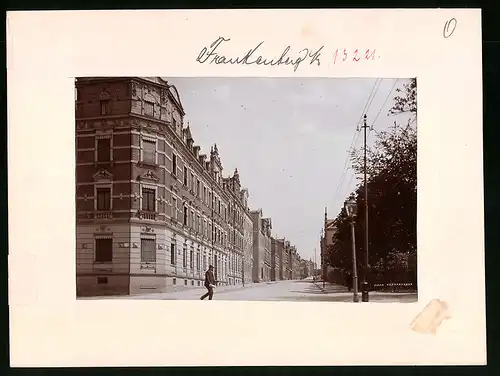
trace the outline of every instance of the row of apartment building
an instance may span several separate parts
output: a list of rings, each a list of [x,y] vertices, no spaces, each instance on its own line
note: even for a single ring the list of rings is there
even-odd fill
[[[203,286],[204,273],[210,264],[214,266],[217,285],[229,285],[299,278],[302,261],[295,247],[284,239],[274,239],[271,234],[272,220],[263,216],[263,210],[250,210],[248,203],[249,192],[241,184],[238,169],[225,178],[217,145],[212,145],[209,155],[201,153],[201,147],[195,144],[189,125],[184,124],[185,113],[177,89],[162,78],[154,77],[77,78],[75,111],[76,125],[76,261],[77,295],[130,294],[165,291],[169,286],[177,285],[194,287]]]

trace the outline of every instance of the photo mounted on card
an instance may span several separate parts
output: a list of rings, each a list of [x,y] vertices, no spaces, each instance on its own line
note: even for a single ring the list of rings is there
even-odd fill
[[[479,10],[440,10],[312,10],[49,12],[14,12],[8,13],[9,153],[9,207],[9,299],[11,318],[11,362],[17,366],[337,365],[372,364],[485,364],[485,340],[481,104],[481,20]],[[308,329],[301,341],[318,340],[318,347],[296,353],[297,334],[290,330],[290,322]],[[278,29],[264,28],[248,33],[251,24],[272,25],[278,17],[284,25]],[[214,347],[192,345],[208,331]],[[280,340],[280,348],[267,339],[272,331]],[[466,269],[469,277],[467,285],[457,284]],[[359,339],[372,349],[359,354]],[[143,343],[156,343],[144,352]],[[29,99],[31,111],[23,109]]]

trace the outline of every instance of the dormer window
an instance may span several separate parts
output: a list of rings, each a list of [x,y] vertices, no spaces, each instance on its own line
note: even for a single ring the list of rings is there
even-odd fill
[[[109,100],[101,100],[100,104],[101,106],[101,115],[108,115],[110,111],[109,110]]]

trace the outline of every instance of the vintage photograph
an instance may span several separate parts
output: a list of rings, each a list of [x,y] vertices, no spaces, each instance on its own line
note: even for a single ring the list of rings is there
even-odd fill
[[[76,177],[76,299],[238,300],[245,301],[353,302],[417,302],[417,80],[413,78],[366,78],[80,77],[75,79]]]

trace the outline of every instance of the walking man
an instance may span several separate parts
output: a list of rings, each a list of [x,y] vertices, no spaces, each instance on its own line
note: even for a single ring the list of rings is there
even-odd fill
[[[213,272],[213,267],[211,264],[205,274],[205,279],[204,286],[207,288],[208,292],[199,298],[203,300],[207,297],[209,297],[209,300],[212,300],[213,294],[213,290],[215,286],[215,280]]]
[[[353,278],[351,273],[349,272],[347,272],[346,279],[346,281],[349,293],[352,290],[353,286]]]

